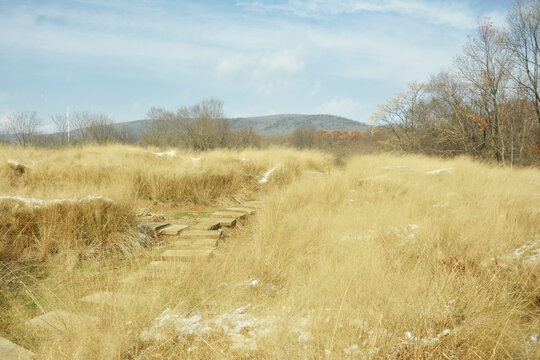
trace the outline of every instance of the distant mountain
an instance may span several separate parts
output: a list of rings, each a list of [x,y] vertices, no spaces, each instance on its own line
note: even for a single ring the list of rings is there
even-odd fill
[[[291,114],[282,114],[278,115],[273,115],[252,117],[234,118],[230,119],[232,130],[237,130],[248,127],[252,127],[254,132],[262,134],[279,134],[291,132],[300,127],[306,125],[310,125],[318,129],[329,130],[344,130],[351,131],[358,130],[365,131],[371,127],[369,125],[349,119],[332,115],[313,115]],[[141,131],[149,120],[136,120],[136,121],[117,123],[114,126],[118,129],[126,129],[138,138]]]
[[[231,119],[231,125],[232,129],[240,129],[244,127],[252,127],[254,132],[264,134],[278,134],[290,132],[305,125],[310,125],[318,129],[329,130],[345,130],[352,131],[357,130],[366,131],[370,126],[366,124],[342,117],[331,115],[312,115],[290,114],[282,114],[278,115],[273,115],[253,117],[235,118]]]

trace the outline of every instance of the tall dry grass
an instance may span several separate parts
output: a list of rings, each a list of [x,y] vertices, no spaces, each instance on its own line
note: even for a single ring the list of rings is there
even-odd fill
[[[104,146],[88,146],[59,149],[41,149],[0,146],[0,259],[6,260],[29,259],[42,259],[49,255],[69,251],[74,252],[81,257],[114,252],[126,254],[140,248],[134,213],[138,207],[146,205],[150,202],[165,202],[181,206],[192,204],[212,205],[246,199],[261,191],[290,182],[305,169],[320,170],[332,163],[330,157],[314,152],[301,153],[285,149],[273,149],[266,151],[216,151],[204,153],[196,153],[176,151],[160,152],[156,149],[148,149],[119,145]],[[263,173],[279,164],[272,176],[272,183],[263,185],[258,183]],[[83,201],[88,197],[103,197],[113,201]],[[52,201],[52,205],[35,207],[36,201]],[[57,203],[65,199],[76,199],[63,203]]]
[[[283,165],[265,185],[245,179],[239,192],[263,197],[267,203],[246,228],[238,230],[220,246],[217,257],[192,264],[184,277],[173,274],[167,279],[125,284],[118,281],[146,261],[137,258],[119,263],[90,262],[71,273],[58,272],[35,285],[42,309],[62,308],[81,313],[93,313],[101,320],[57,334],[19,330],[25,344],[45,359],[191,358],[195,359],[236,358],[281,359],[534,359],[540,357],[538,342],[531,338],[540,333],[540,265],[538,261],[540,225],[540,171],[536,169],[503,169],[462,158],[448,161],[421,157],[387,155],[365,156],[350,159],[343,168],[331,168],[329,178],[314,180],[302,173],[306,169],[324,170],[330,161],[318,154],[275,149],[267,152],[215,153],[204,161],[224,171],[228,166],[256,177],[279,162]],[[126,302],[119,309],[102,307],[93,310],[77,302],[78,297],[103,288],[147,297],[143,305]],[[204,163],[193,162],[188,154],[182,163],[196,173]],[[168,160],[151,158],[153,171],[164,170]],[[249,164],[234,157],[250,157],[255,164]],[[127,191],[117,198],[137,197]]]

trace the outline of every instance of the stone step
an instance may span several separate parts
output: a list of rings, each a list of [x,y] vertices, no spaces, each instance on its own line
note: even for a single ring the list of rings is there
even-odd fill
[[[150,272],[158,273],[162,272],[167,273],[181,273],[186,272],[190,270],[192,265],[188,262],[184,262],[162,261],[152,261],[143,268]]]
[[[200,230],[198,229],[207,230],[215,230],[221,227],[234,227],[236,223],[236,219],[232,218],[205,218],[200,220],[200,222],[190,227],[195,230]]]
[[[176,236],[180,234],[181,232],[189,227],[189,225],[186,225],[174,224],[169,226],[162,228],[157,231],[157,234],[161,236],[165,235],[166,236]]]
[[[226,208],[226,210],[233,211],[242,212],[246,213],[250,215],[253,215],[256,211],[256,210],[252,208],[236,207],[228,207],[230,208]]]
[[[82,314],[76,314],[63,310],[57,309],[36,317],[28,321],[27,324],[31,326],[47,330],[65,330],[73,326],[79,326],[88,323],[96,323],[100,320],[96,317]]]
[[[201,250],[195,249],[184,249],[182,250],[168,250],[162,253],[160,256],[161,259],[167,261],[191,261],[197,259],[208,257],[212,254],[213,250],[211,249],[205,249]]]
[[[129,294],[121,293],[116,293],[105,291],[93,293],[78,300],[87,304],[99,305],[105,305],[118,308],[126,306],[127,304],[138,303],[143,303],[149,300],[148,298]]]
[[[154,233],[170,225],[170,223],[160,222],[148,222],[150,223],[145,223],[139,224],[139,228],[140,227],[146,230]]]
[[[198,239],[184,239],[176,241],[170,242],[170,246],[175,249],[207,249],[212,248],[212,249],[217,247],[217,239],[213,238],[208,239],[204,238]]]
[[[30,351],[23,348],[0,336],[0,359],[5,360],[23,360],[35,358],[35,354]]]
[[[178,267],[164,268],[166,267],[159,268],[155,268],[151,269],[146,267],[130,274],[125,278],[119,281],[124,283],[140,285],[146,282],[150,282],[158,280],[164,280],[176,278],[182,276],[188,272],[190,268],[189,266]],[[167,262],[173,264],[184,264],[189,265],[189,263],[173,262]]]
[[[216,240],[220,238],[222,234],[222,230],[221,229],[217,230],[190,230],[183,231],[179,236],[180,239],[187,239],[208,238],[215,238]]]
[[[255,201],[248,201],[243,204],[244,207],[253,208],[261,208],[264,206],[264,202],[263,202],[259,200]]]
[[[220,211],[212,213],[212,216],[220,218],[233,218],[237,219],[244,218],[248,215],[246,212],[230,211]]]

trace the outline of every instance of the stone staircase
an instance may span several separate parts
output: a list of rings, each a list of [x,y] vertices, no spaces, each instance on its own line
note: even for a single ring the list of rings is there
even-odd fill
[[[238,220],[242,220],[255,213],[257,209],[263,207],[263,201],[247,201],[240,207],[231,207],[216,212],[193,225],[174,224],[157,222],[141,224],[141,226],[146,232],[150,232],[163,239],[168,240],[169,249],[150,259],[147,265],[127,275],[120,283],[138,283],[155,279],[163,279],[177,277],[189,270],[190,262],[203,258],[211,257],[217,248],[223,235],[223,228],[227,227],[231,228],[235,226]],[[27,321],[26,325],[40,331],[60,331],[99,321],[97,317],[87,314],[77,314],[61,309],[55,309]],[[79,299],[80,303],[90,306],[100,306],[121,307],[125,304],[139,303],[144,304],[148,299],[143,296],[117,291],[99,291],[85,296]],[[35,354],[15,344],[4,338],[0,337],[0,360],[21,360],[35,358]]]

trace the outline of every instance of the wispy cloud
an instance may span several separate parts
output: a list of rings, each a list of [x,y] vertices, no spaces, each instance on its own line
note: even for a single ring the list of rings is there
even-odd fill
[[[304,58],[299,51],[287,50],[278,50],[270,52],[261,52],[247,55],[238,53],[225,56],[217,60],[216,71],[219,78],[224,81],[228,81],[236,85],[251,88],[259,95],[267,96],[273,94],[281,89],[291,89],[296,88],[306,82],[303,74],[304,66]]]
[[[348,97],[340,98],[342,97],[335,97],[315,108],[315,113],[330,114],[337,115],[358,120],[363,120],[364,115],[363,106],[358,102]]]
[[[231,113],[264,113],[270,108],[279,112],[316,110],[356,118],[363,117],[408,81],[421,80],[449,65],[483,11],[470,2],[414,0],[328,0],[244,1],[226,6],[215,6],[211,2],[167,1],[128,1],[110,2],[102,0],[7,2],[0,1],[0,77],[7,80],[0,83],[0,92],[23,94],[18,98],[0,102],[1,109],[17,109],[64,108],[68,98],[77,96],[83,106],[92,98],[93,104],[112,103],[109,96],[102,94],[99,87],[110,83],[116,77],[117,107],[112,111],[130,118],[144,116],[146,106],[157,99],[168,103],[152,104],[175,108],[179,101],[197,101],[206,96],[221,97]],[[503,18],[494,7],[486,10],[498,23]],[[58,87],[58,79],[73,79],[65,90]],[[27,72],[40,77],[39,90],[34,90],[36,83]],[[39,100],[39,92],[47,93],[47,101]],[[141,104],[140,109],[131,107],[135,103]],[[63,70],[62,65],[68,65],[70,70]],[[130,85],[121,85],[127,79]]]
[[[452,1],[400,0],[382,0],[378,1],[360,0],[335,0],[331,1],[319,0],[290,0],[271,3],[260,1],[243,1],[238,4],[256,11],[275,11],[284,12],[295,16],[304,17],[318,18],[363,12],[380,13],[393,13],[419,19],[431,24],[446,25],[461,29],[470,29],[475,27],[476,21],[476,15],[463,3]]]

